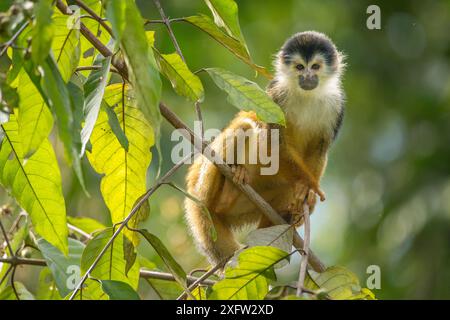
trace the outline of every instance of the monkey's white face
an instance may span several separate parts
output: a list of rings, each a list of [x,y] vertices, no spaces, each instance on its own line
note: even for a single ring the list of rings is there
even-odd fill
[[[299,54],[295,54],[292,56],[288,65],[284,64],[282,67],[282,72],[289,80],[289,82],[295,83],[298,88],[303,91],[310,91],[316,89],[326,82],[331,77],[337,72],[327,65],[324,57],[319,52],[307,61]]]

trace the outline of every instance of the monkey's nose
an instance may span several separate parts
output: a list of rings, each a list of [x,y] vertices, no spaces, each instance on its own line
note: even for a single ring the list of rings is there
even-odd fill
[[[302,89],[307,90],[311,90],[317,87],[318,83],[318,79],[317,75],[303,75],[299,77],[299,84]]]

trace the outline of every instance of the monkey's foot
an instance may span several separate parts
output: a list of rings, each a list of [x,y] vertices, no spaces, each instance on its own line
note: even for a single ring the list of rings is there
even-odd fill
[[[288,209],[292,214],[297,213],[301,213],[302,211],[302,207],[307,195],[310,188],[305,184],[299,181],[295,183],[291,201],[289,204]]]
[[[247,184],[250,182],[250,178],[249,174],[247,170],[244,166],[240,165],[231,165],[231,169],[233,174],[233,182],[237,183],[238,184]]]

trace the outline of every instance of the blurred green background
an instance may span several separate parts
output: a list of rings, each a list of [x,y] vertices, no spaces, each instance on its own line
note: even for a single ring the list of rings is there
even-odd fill
[[[299,31],[314,30],[326,33],[346,55],[348,65],[343,84],[347,95],[346,115],[340,135],[331,150],[328,167],[321,186],[327,194],[327,201],[318,205],[312,219],[312,248],[327,265],[343,265],[356,273],[365,287],[367,266],[378,265],[381,271],[381,290],[372,290],[379,299],[450,299],[450,1],[390,1],[244,0],[238,2],[241,28],[254,61],[271,69],[272,58],[287,37]],[[162,187],[151,199],[151,215],[145,226],[161,238],[185,270],[207,266],[206,261],[195,249],[183,217],[183,195],[168,187]],[[263,77],[256,78],[253,71],[207,35],[187,23],[174,23],[173,28],[189,67],[193,71],[205,67],[223,67],[257,82],[264,88],[268,83]],[[64,188],[69,215],[91,216],[108,224],[108,212],[99,192],[99,176],[85,163],[90,199],[83,194],[70,169],[61,161]],[[226,101],[226,96],[204,75],[200,75],[206,92],[202,107],[206,128],[223,128],[237,110]],[[162,0],[167,16],[180,17],[202,13],[211,14],[202,0]],[[174,94],[169,82],[164,81],[163,100],[192,127],[195,114],[193,105]],[[163,173],[174,164],[170,161],[172,127],[164,122],[161,143],[163,150]],[[156,31],[156,45],[162,52],[171,54],[174,50],[164,26],[156,24],[147,28]],[[380,5],[382,30],[367,30],[367,7],[372,4]],[[137,0],[145,19],[160,19],[152,1]],[[280,279],[293,280],[297,277],[299,258],[295,256],[290,266],[280,271]],[[184,187],[185,167],[175,175],[173,181]],[[139,248],[143,254],[157,261],[148,244]],[[149,185],[154,181],[156,157],[149,176]],[[28,277],[30,273],[22,273],[21,277]]]

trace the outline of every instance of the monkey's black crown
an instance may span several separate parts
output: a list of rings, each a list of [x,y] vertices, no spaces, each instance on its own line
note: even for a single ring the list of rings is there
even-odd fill
[[[326,62],[330,66],[335,65],[337,60],[337,52],[335,46],[328,37],[321,33],[313,31],[308,31],[295,34],[287,40],[281,49],[281,55],[284,63],[289,65],[294,54],[300,54],[308,63],[315,53],[319,53],[323,56]]]

